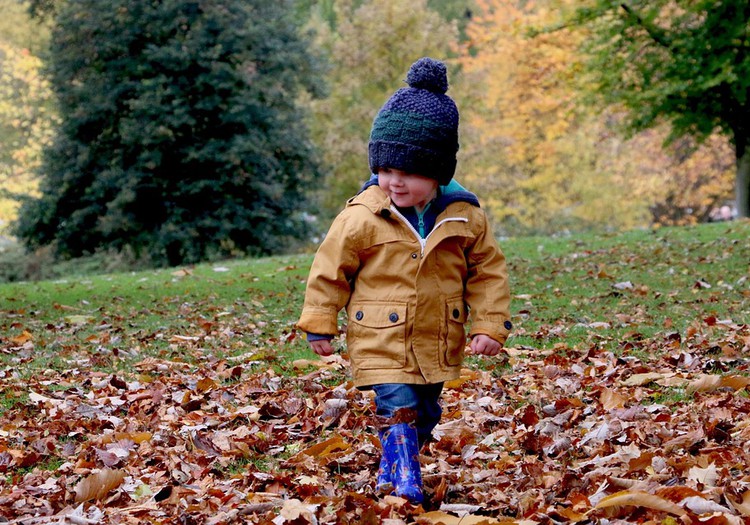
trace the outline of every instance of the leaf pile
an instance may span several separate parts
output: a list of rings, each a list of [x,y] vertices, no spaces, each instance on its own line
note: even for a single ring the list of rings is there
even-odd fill
[[[379,454],[371,428],[372,398],[344,384],[333,388],[325,385],[342,379],[340,357],[296,377],[282,377],[270,370],[247,375],[242,366],[220,361],[195,373],[180,362],[150,359],[138,363],[132,380],[106,374],[79,374],[74,384],[68,373],[49,374],[29,384],[29,403],[6,413],[0,433],[0,469],[7,475],[0,496],[0,511],[7,518],[66,516],[84,502],[85,518],[102,523],[229,523],[238,519],[261,523],[350,523],[368,519],[432,520],[398,499],[379,499],[372,491]],[[444,397],[444,418],[422,460],[429,509],[536,521],[574,521],[606,517],[633,520],[670,515],[688,522],[711,516],[711,523],[739,523],[750,516],[750,456],[750,401],[745,394],[750,337],[749,327],[727,323],[702,326],[683,346],[670,339],[642,342],[656,358],[646,361],[606,352],[559,347],[549,350],[508,348],[508,367],[490,371],[467,369],[460,379],[448,385]],[[41,394],[50,383],[69,387],[53,395]],[[53,469],[36,468],[55,458],[63,462]]]

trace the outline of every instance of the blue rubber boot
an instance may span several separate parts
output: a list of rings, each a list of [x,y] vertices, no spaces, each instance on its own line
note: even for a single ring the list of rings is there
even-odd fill
[[[380,494],[390,494],[393,490],[393,485],[391,481],[390,471],[391,467],[386,458],[385,452],[381,458],[380,465],[377,473],[376,486],[376,492]],[[382,431],[381,433],[381,443],[382,441]]]
[[[383,451],[376,489],[380,487],[386,488],[386,483],[391,482],[395,495],[408,499],[411,503],[418,504],[423,502],[421,471],[419,460],[419,446],[416,428],[412,425],[407,423],[398,423],[380,431],[379,433]],[[379,475],[382,469],[383,475]]]

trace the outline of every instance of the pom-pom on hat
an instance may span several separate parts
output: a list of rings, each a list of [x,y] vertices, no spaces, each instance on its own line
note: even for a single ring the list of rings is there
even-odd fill
[[[442,62],[424,56],[412,65],[405,80],[410,87],[397,90],[383,106],[374,119],[369,142],[369,161],[371,172],[376,173],[379,168],[388,167],[436,179],[440,185],[447,185],[454,175],[458,148],[458,131],[459,115],[454,101],[446,94],[448,87],[447,70]]]

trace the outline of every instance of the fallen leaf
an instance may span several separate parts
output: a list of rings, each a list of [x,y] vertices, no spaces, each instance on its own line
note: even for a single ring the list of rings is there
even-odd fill
[[[707,468],[694,467],[690,468],[687,477],[688,479],[696,481],[706,486],[715,486],[718,479],[718,472],[715,465],[712,462]]]
[[[733,498],[729,495],[727,495],[726,499],[734,509],[738,511],[742,516],[746,517],[750,517],[750,490],[746,490],[742,495],[742,500],[738,502]]]
[[[306,504],[296,499],[291,499],[284,502],[284,504],[278,516],[272,520],[274,524],[281,525],[288,522],[303,523],[298,520],[303,520],[312,525],[317,525],[318,522],[315,513],[318,505]]]
[[[615,408],[623,408],[627,402],[627,398],[624,396],[611,389],[603,388],[599,398],[600,402],[605,410],[611,410]]]
[[[626,386],[642,386],[652,382],[654,382],[665,377],[664,374],[652,372],[645,373],[634,374],[627,378],[623,383]]]
[[[416,523],[420,525],[492,525],[506,523],[513,523],[516,521],[510,518],[501,520],[485,516],[471,515],[465,515],[460,517],[452,515],[442,511],[432,511],[419,515],[416,519]]]
[[[593,509],[630,506],[643,507],[665,512],[679,516],[685,516],[687,513],[682,507],[665,499],[655,495],[643,492],[622,491],[603,498]]]
[[[11,343],[16,346],[21,346],[30,341],[33,340],[33,335],[29,331],[25,330],[19,335],[9,339]]]
[[[107,469],[103,469],[84,478],[75,486],[75,501],[78,503],[88,501],[94,499],[100,500],[123,483],[126,473],[122,470]]]

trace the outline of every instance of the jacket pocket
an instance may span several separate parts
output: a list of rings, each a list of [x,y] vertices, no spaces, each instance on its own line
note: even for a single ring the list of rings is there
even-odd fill
[[[407,307],[406,303],[381,302],[361,302],[349,304],[348,311],[347,344],[353,367],[360,369],[389,369],[402,368],[406,363],[406,325]]]
[[[443,351],[444,363],[450,366],[456,366],[462,363],[464,356],[464,351],[466,344],[466,335],[464,326],[467,321],[468,315],[466,306],[462,297],[446,300],[444,317],[445,321],[445,337],[443,342],[444,346]]]

